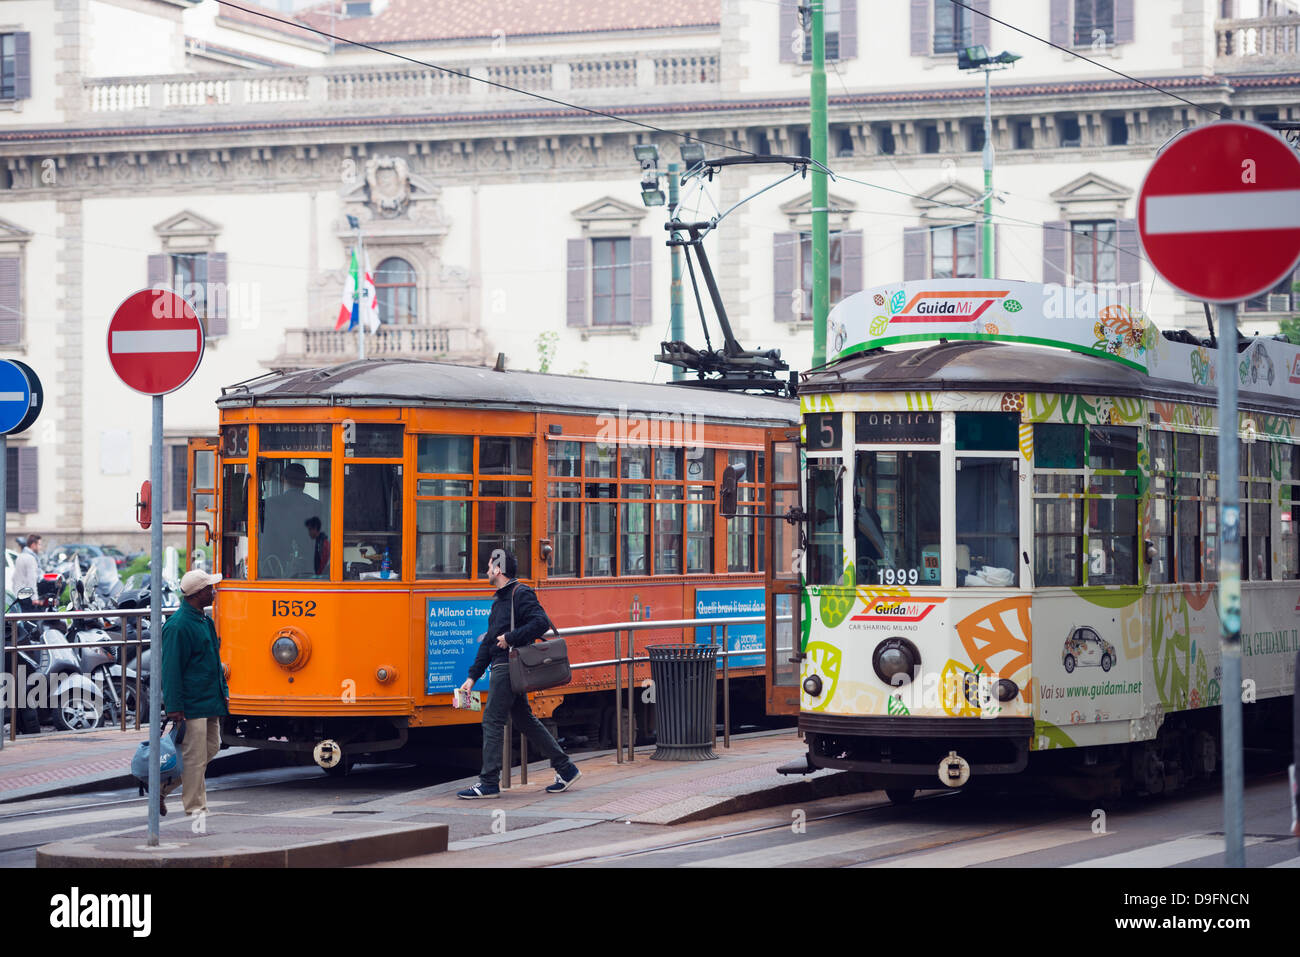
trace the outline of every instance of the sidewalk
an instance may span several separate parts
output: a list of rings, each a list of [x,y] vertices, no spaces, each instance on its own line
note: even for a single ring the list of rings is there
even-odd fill
[[[545,762],[529,765],[529,783],[521,786],[516,768],[512,788],[489,800],[459,800],[455,794],[476,778],[436,785],[343,808],[327,807],[301,812],[273,814],[212,813],[201,835],[193,835],[184,817],[167,820],[161,835],[166,848],[145,849],[142,827],[50,845],[38,851],[38,866],[342,866],[393,861],[403,866],[493,866],[520,863],[514,843],[595,826],[585,844],[613,824],[641,825],[637,832],[666,833],[667,826],[861,791],[859,776],[846,772],[822,771],[802,776],[777,775],[776,767],[801,758],[806,746],[793,729],[733,737],[730,750],[716,746],[717,761],[652,762],[653,746],[640,749],[634,761],[618,764],[614,752],[574,756],[583,774],[572,790],[552,796],[543,790],[555,777]]]

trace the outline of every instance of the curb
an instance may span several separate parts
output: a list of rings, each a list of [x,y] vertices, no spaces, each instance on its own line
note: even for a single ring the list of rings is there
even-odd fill
[[[86,843],[63,842],[47,845],[36,850],[36,868],[74,868],[97,867],[132,868],[222,868],[249,867],[282,868],[317,867],[347,867],[393,861],[408,857],[447,851],[449,826],[444,824],[398,826],[375,834],[309,842],[278,848],[256,849],[245,847],[213,852],[189,851],[180,845],[163,846],[155,849],[140,848],[138,836],[94,839]],[[112,841],[122,845],[121,849],[112,848]]]

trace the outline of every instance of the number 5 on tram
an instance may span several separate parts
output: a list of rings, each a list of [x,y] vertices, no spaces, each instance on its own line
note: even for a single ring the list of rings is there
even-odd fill
[[[796,665],[774,673],[773,694],[797,705],[811,766],[863,771],[901,801],[919,787],[960,787],[970,780],[1079,763],[1093,768],[1076,790],[1161,792],[1215,772],[1220,703],[1227,694],[1245,695],[1247,729],[1285,723],[1293,695],[1300,571],[1300,348],[1281,341],[1254,339],[1240,351],[1233,369],[1240,379],[1240,421],[1218,421],[1212,350],[1186,333],[1162,334],[1131,304],[1084,291],[1016,281],[962,279],[898,283],[854,294],[832,310],[828,323],[839,352],[802,382],[802,582],[768,581],[775,599],[799,604]],[[1222,687],[1218,614],[1218,430],[1227,426],[1238,438],[1241,500],[1243,689]]]
[[[214,611],[232,695],[225,740],[313,755],[327,769],[405,745],[414,730],[478,724],[478,714],[452,708],[452,690],[466,678],[493,599],[485,567],[493,548],[508,547],[559,629],[639,618],[668,620],[762,609],[762,574],[768,546],[761,529],[726,528],[717,517],[717,480],[729,465],[744,465],[751,477],[740,489],[749,509],[762,507],[766,433],[797,422],[793,401],[653,385],[391,360],[261,377],[223,390],[215,467],[206,487],[196,470],[194,492],[217,515],[217,569],[224,577]],[[587,738],[612,735],[612,703],[613,671],[608,667],[576,671],[573,684],[537,697],[534,711]],[[762,713],[762,631],[734,634],[732,644],[758,653],[732,662]],[[571,638],[570,657],[576,663],[612,658],[611,635]],[[680,630],[640,634],[636,642],[692,642],[708,636]],[[637,700],[642,727],[648,722],[645,702]],[[445,732],[437,742],[468,744]]]

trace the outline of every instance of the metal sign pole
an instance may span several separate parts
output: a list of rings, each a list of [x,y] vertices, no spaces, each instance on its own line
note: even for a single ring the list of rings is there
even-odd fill
[[[160,770],[161,730],[163,720],[161,687],[162,681],[162,584],[163,546],[162,539],[163,425],[163,396],[153,395],[152,403],[151,481],[154,492],[151,497],[150,636],[150,685],[149,690],[150,734],[148,846],[155,847],[159,844],[161,774]],[[144,656],[142,651],[137,657],[138,662]]]
[[[1218,387],[1219,422],[1218,445],[1219,480],[1219,604],[1222,668],[1222,726],[1225,862],[1228,867],[1244,867],[1243,765],[1242,740],[1241,562],[1241,533],[1239,495],[1237,304],[1219,304],[1218,309],[1219,326]]]
[[[7,499],[7,434],[0,434],[0,544],[7,549],[7,511],[9,503]],[[23,694],[25,689],[19,689],[17,682],[18,677],[16,673],[9,676],[14,705],[9,710],[9,718],[12,723],[13,728],[17,728],[17,717],[20,703],[19,696]],[[6,587],[4,600],[0,602],[0,648],[3,648],[4,642],[8,596]],[[0,752],[4,746],[3,722],[0,720]]]

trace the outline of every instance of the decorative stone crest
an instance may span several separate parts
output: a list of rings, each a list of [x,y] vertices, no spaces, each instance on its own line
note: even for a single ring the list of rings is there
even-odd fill
[[[374,157],[366,162],[365,172],[369,203],[380,217],[393,218],[402,215],[411,200],[411,184],[407,162],[401,157]]]

